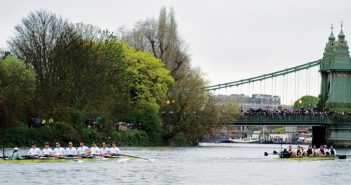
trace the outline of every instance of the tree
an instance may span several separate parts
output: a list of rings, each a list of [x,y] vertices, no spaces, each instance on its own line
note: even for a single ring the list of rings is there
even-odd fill
[[[300,98],[296,101],[294,103],[293,109],[296,110],[302,110],[300,109],[310,110],[316,108],[317,108],[318,98],[314,96],[310,96],[306,95],[307,96],[304,96]]]
[[[34,96],[35,86],[35,74],[34,70],[27,66],[20,60],[12,56],[7,56],[4,60],[0,60],[0,102],[2,113],[8,123],[2,122],[1,127],[6,127],[6,125],[11,124],[12,126],[17,122],[15,121],[25,120],[27,115],[25,113],[29,112],[31,102],[32,102]]]
[[[134,28],[130,31],[126,31],[122,33],[122,40],[132,47],[138,50],[147,51],[151,52],[154,56],[162,60],[166,68],[170,70],[171,74],[175,80],[174,86],[168,89],[168,97],[163,102],[169,102],[161,107],[163,122],[166,132],[164,139],[168,142],[178,143],[174,140],[178,140],[183,144],[192,145],[196,144],[200,140],[210,131],[209,127],[217,123],[219,115],[212,98],[204,89],[206,84],[199,69],[192,69],[190,63],[190,58],[183,40],[178,35],[174,12],[172,8],[169,12],[163,7],[160,12],[159,19],[149,19],[138,22]]]
[[[42,106],[44,110],[48,108],[48,106],[53,98],[50,93],[48,78],[49,73],[53,70],[53,62],[50,58],[54,49],[65,37],[69,37],[71,32],[69,31],[71,28],[68,22],[53,13],[42,10],[37,10],[39,11],[32,12],[25,18],[23,18],[21,23],[15,27],[15,35],[8,43],[13,54],[18,58],[23,60],[27,65],[32,66],[35,71],[38,82],[38,99],[42,99]]]

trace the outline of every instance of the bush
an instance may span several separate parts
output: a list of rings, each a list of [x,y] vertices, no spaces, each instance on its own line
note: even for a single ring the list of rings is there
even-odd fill
[[[101,143],[104,142],[110,143],[115,140],[119,146],[149,146],[153,144],[150,140],[146,132],[137,130],[116,131],[112,131],[112,135],[109,135],[105,132],[99,132],[98,130],[91,128],[85,128],[77,129],[71,124],[64,122],[58,122],[52,125],[46,125],[42,127],[36,128],[28,128],[22,125],[22,126],[15,129],[8,130],[6,142],[6,147],[28,147],[34,142],[41,146],[46,142],[55,143],[53,142],[58,142],[62,143],[62,146],[66,146],[69,141],[71,141],[77,146],[82,139],[88,146],[93,142]]]

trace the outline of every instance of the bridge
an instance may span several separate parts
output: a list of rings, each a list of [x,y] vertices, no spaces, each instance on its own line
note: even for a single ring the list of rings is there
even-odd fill
[[[227,91],[233,87],[237,89],[241,88],[245,85],[249,86],[248,90],[241,93],[249,95],[250,91],[255,87],[250,87],[256,82],[260,82],[260,92],[262,82],[271,81],[271,94],[276,94],[277,85],[275,80],[279,77],[283,78],[283,89],[281,93],[283,98],[286,99],[287,90],[286,87],[289,83],[284,80],[288,75],[295,75],[295,89],[292,90],[296,92],[297,84],[296,74],[302,71],[318,67],[319,69],[320,84],[319,101],[317,105],[319,110],[327,112],[329,114],[293,115],[278,115],[242,114],[236,117],[234,122],[224,122],[223,125],[251,125],[264,126],[268,125],[281,126],[288,126],[297,125],[312,126],[313,138],[313,144],[317,145],[324,144],[329,144],[341,147],[351,147],[351,115],[347,114],[351,111],[351,59],[349,53],[349,49],[341,26],[341,30],[336,41],[334,36],[332,27],[331,33],[326,44],[322,59],[317,60],[293,67],[245,79],[224,83],[208,86],[204,89],[215,94],[223,90]],[[306,79],[310,83],[310,79]]]

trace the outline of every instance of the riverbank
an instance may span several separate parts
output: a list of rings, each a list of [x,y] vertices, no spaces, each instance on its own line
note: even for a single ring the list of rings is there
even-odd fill
[[[77,128],[67,124],[63,123],[59,123],[54,125],[48,125],[41,127],[35,128],[21,127],[14,129],[10,129],[7,133],[7,137],[5,137],[5,147],[28,147],[34,142],[41,146],[46,142],[52,143],[59,142],[65,147],[68,142],[72,142],[78,147],[79,142],[83,141],[88,144],[95,142],[99,143],[104,142],[110,143],[115,142],[120,146],[151,146],[162,145],[159,143],[155,143],[150,140],[146,132],[141,130],[134,129],[128,130],[108,130],[110,131],[95,129],[97,128],[83,128],[79,127]]]

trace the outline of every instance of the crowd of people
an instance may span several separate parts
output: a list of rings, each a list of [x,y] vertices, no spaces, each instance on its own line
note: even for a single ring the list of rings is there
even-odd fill
[[[306,149],[302,146],[297,146],[297,148],[295,150],[291,145],[287,148],[284,148],[280,155],[281,158],[301,157],[317,157],[332,156],[336,156],[336,150],[331,146],[322,145],[318,148],[315,146],[309,145]]]
[[[99,148],[95,142],[93,142],[91,147],[90,148],[86,146],[85,145],[83,141],[81,141],[79,147],[74,147],[72,142],[69,142],[67,148],[63,148],[59,142],[56,142],[56,147],[53,149],[51,149],[49,143],[45,143],[43,149],[38,148],[36,143],[33,143],[30,149],[26,155],[22,157],[19,152],[19,151],[18,147],[14,148],[13,154],[9,157],[13,160],[15,160],[24,158],[28,158],[35,159],[40,158],[57,157],[55,158],[64,157],[92,157],[99,156],[103,157],[118,156],[120,155],[120,149],[117,147],[115,142],[112,142],[111,147],[108,147],[106,143],[102,141],[101,148]]]
[[[242,111],[241,110],[241,114],[242,116],[255,115],[272,115],[270,116],[277,115],[308,115],[325,116],[330,115],[331,113],[327,111],[320,111],[315,109],[309,110],[290,110],[286,109],[280,110],[274,110],[256,109],[248,109],[250,110]]]
[[[129,130],[134,129],[141,130],[141,123],[134,123],[122,122],[118,122],[113,124],[117,131],[118,130]]]

